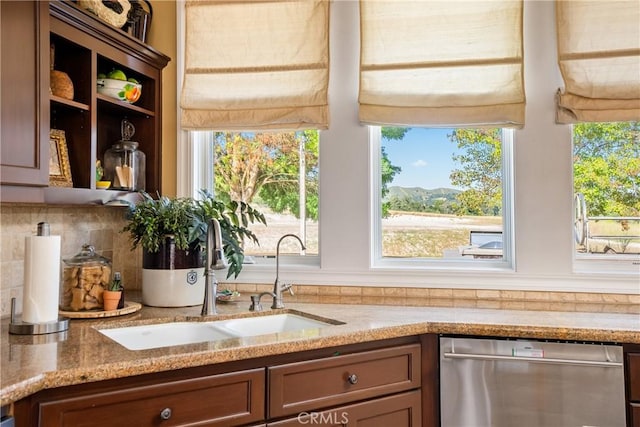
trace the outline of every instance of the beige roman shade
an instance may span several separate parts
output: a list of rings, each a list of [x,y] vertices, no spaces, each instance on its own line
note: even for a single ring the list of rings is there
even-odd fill
[[[359,112],[361,122],[380,125],[435,126],[485,126],[522,127],[524,123],[525,98],[523,79],[523,53],[522,40],[523,2],[516,0],[465,1],[453,0],[438,1],[426,0],[401,1],[391,0],[360,0],[361,26],[361,48]]]
[[[185,65],[181,104],[181,126],[187,129],[246,130],[273,130],[324,129],[328,127],[328,107],[327,96],[329,65],[329,2],[322,0],[187,0],[185,4]]]
[[[557,0],[557,15],[558,53],[560,69],[564,80],[565,88],[558,93],[557,122],[562,123],[625,121],[640,120],[640,0],[621,1],[589,0],[585,1],[571,0],[563,1]]]

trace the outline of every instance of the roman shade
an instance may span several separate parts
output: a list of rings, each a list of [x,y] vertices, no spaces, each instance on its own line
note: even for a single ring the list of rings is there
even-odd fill
[[[328,127],[328,104],[327,100],[329,53],[328,31],[329,15],[329,2],[321,0],[193,0],[185,2],[185,64],[181,103],[181,126],[186,129],[244,130],[275,130],[324,129]]]
[[[596,1],[558,0],[556,5],[559,64],[565,87],[557,93],[557,123],[627,121],[640,119],[640,4],[639,0],[623,1]]]
[[[463,1],[458,0],[430,1],[360,0],[361,38],[359,116],[362,123],[385,125],[478,127],[483,126],[522,127],[524,122],[525,99],[523,77],[522,19],[523,3],[517,0]]]

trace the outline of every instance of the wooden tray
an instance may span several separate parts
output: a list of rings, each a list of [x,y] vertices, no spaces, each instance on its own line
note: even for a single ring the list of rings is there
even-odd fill
[[[73,319],[89,319],[111,317],[119,316],[133,313],[139,311],[142,307],[141,303],[125,301],[124,306],[122,309],[113,310],[109,311],[67,311],[59,310],[59,315],[65,317]]]

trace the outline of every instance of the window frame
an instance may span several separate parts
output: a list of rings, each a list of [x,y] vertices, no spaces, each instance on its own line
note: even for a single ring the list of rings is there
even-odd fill
[[[369,126],[371,148],[370,153],[370,186],[371,239],[370,243],[371,257],[370,265],[372,269],[388,269],[441,270],[513,271],[515,267],[515,240],[513,224],[513,150],[514,130],[503,128],[501,137],[502,141],[502,184],[503,258],[499,260],[477,260],[471,259],[465,260],[438,258],[405,258],[401,259],[382,256],[382,237],[381,156],[382,139],[380,126]]]
[[[572,265],[574,273],[589,274],[597,274],[601,275],[608,274],[637,274],[640,269],[640,254],[599,254],[595,253],[581,254],[577,252],[577,242],[573,238],[572,243],[573,248]],[[571,145],[572,159],[574,151],[573,134],[574,136],[573,124],[569,125],[571,129]],[[574,164],[572,160],[571,166],[572,188],[575,189],[574,180]],[[574,194],[574,215],[576,210],[575,204],[576,202]]]

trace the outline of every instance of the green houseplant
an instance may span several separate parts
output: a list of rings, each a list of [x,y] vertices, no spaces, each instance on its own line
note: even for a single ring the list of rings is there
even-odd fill
[[[250,223],[266,223],[264,215],[246,203],[233,201],[225,202],[216,199],[210,192],[203,190],[199,201],[193,198],[171,198],[164,196],[154,198],[145,192],[140,192],[142,200],[131,207],[128,213],[128,222],[122,231],[129,233],[133,250],[141,246],[143,253],[143,273],[142,278],[143,304],[155,306],[181,306],[201,304],[204,292],[204,266],[207,230],[209,219],[214,218],[219,221],[222,235],[224,253],[229,263],[227,277],[237,277],[242,269],[244,254],[242,243],[247,238],[258,244],[258,239],[248,227]]]

